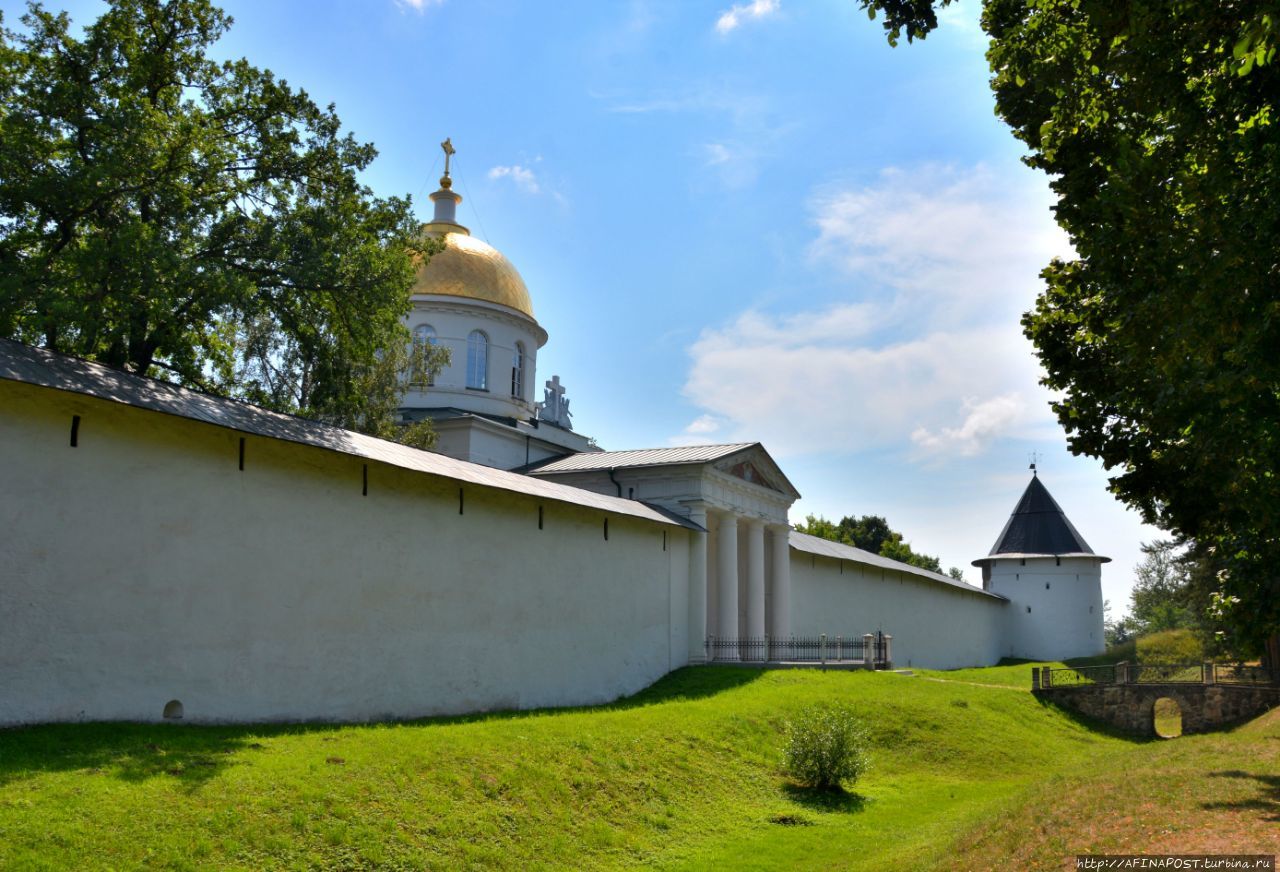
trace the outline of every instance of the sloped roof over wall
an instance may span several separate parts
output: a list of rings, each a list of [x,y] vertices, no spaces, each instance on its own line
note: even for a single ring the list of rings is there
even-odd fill
[[[865,550],[792,530],[790,534],[790,545],[793,550],[825,557],[908,574],[939,584],[1003,601],[1005,597],[947,576],[877,555]]]
[[[536,476],[549,476],[585,472],[604,472],[614,470],[700,465],[718,462],[739,454],[750,455],[758,452],[757,458],[768,467],[767,479],[776,480],[777,489],[788,493],[793,499],[799,497],[799,493],[759,442],[611,451],[584,452],[532,464],[522,470]]]
[[[1075,556],[1097,556],[1074,526],[1037,476],[1033,476],[991,551],[988,557]]]
[[[0,379],[80,394],[141,409],[193,420],[248,434],[325,449],[461,482],[696,530],[703,530],[693,522],[635,500],[626,500],[451,458],[305,419],[274,412],[250,404],[204,394],[164,382],[127,373],[98,364],[0,339]]]
[[[556,473],[598,471],[623,468],[694,464],[711,462],[748,448],[757,443],[733,443],[735,444],[706,445],[615,451],[583,452],[530,465],[529,470],[541,473]]]

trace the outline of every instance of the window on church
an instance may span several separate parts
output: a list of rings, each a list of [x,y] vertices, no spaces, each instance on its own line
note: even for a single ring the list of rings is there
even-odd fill
[[[415,328],[413,332],[413,339],[415,346],[415,350],[424,349],[437,344],[437,335],[435,330],[431,325],[423,324]],[[429,372],[415,372],[411,381],[411,385],[418,387],[434,385],[434,375]]]
[[[513,354],[513,358],[511,382],[511,395],[518,398],[522,398],[524,393],[524,367],[525,351],[523,343],[517,341]]]
[[[471,332],[468,337],[467,368],[467,387],[471,389],[487,390],[488,338],[482,331],[477,330]]]

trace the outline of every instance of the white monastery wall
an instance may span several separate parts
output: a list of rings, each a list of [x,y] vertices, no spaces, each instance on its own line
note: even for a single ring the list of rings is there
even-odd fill
[[[0,445],[6,459],[0,545],[0,723],[105,719],[158,720],[168,700],[181,700],[188,721],[353,720],[603,702],[638,690],[687,661],[688,532],[679,528],[475,485],[465,486],[459,515],[459,482],[369,461],[368,496],[362,496],[362,458],[246,435],[245,470],[238,470],[239,432],[69,393],[0,381]],[[79,447],[68,446],[71,415],[80,414]]]
[[[821,633],[859,636],[880,630],[892,636],[892,658],[895,666],[944,669],[995,664],[1002,655],[1000,641],[1009,604],[993,598],[928,581],[911,574],[818,556],[793,549],[791,553],[791,624],[795,637],[812,637]]]
[[[1004,645],[1001,655],[1051,661],[1101,654],[1105,651],[1103,601],[1100,582],[1101,560],[1095,557],[1064,557],[1059,561],[1053,557],[992,560],[987,588],[1010,599],[1003,631]]]

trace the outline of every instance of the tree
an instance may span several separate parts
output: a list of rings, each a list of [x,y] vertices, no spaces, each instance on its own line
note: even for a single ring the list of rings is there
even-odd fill
[[[1177,544],[1168,539],[1140,545],[1144,558],[1135,569],[1135,582],[1131,591],[1130,624],[1140,635],[1167,630],[1199,628],[1187,601],[1188,571],[1184,556],[1179,553]]]
[[[1114,648],[1127,642],[1134,638],[1134,629],[1129,618],[1112,619],[1111,614],[1110,600],[1104,600],[1104,638],[1105,644],[1108,649]]]
[[[407,370],[440,365],[437,353],[412,350],[403,325],[416,257],[430,256],[430,248],[418,238],[408,198],[378,199],[356,179],[377,153],[341,131],[336,113],[244,60],[215,63],[205,53],[232,22],[206,0],[112,0],[106,12],[77,39],[67,17],[30,4],[22,33],[0,32],[0,334],[21,341],[384,436],[394,435],[393,417]]]
[[[939,558],[914,552],[900,533],[891,529],[885,518],[878,516],[845,517],[836,525],[822,516],[807,515],[805,523],[796,526],[797,531],[855,547],[891,559],[934,572],[942,573]],[[963,571],[953,566],[947,573],[953,578],[964,581]]]
[[[1176,538],[1194,540],[1217,565],[1217,613],[1230,624],[1236,644],[1259,651],[1266,644],[1272,665],[1280,668],[1280,356],[1280,268],[1275,241],[1280,237],[1280,66],[1276,62],[1280,6],[1275,0],[1173,0],[1157,4],[1128,0],[986,0],[983,13],[998,113],[1030,150],[1027,163],[1046,172],[1059,199],[1055,215],[1075,246],[1076,259],[1051,263],[1042,273],[1048,285],[1022,323],[1046,371],[1045,384],[1061,394],[1054,407],[1074,453],[1099,457],[1112,472],[1111,489]],[[864,9],[883,14],[892,39],[905,29],[909,39],[925,36],[938,21],[928,0],[859,0]]]

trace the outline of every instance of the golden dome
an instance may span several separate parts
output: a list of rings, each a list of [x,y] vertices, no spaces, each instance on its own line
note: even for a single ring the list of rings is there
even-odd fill
[[[452,225],[447,229],[434,222],[423,227],[432,236],[443,236],[446,248],[432,257],[426,265],[419,268],[411,294],[453,296],[500,304],[534,319],[531,297],[517,270],[501,253],[486,243],[471,236],[459,225]]]

